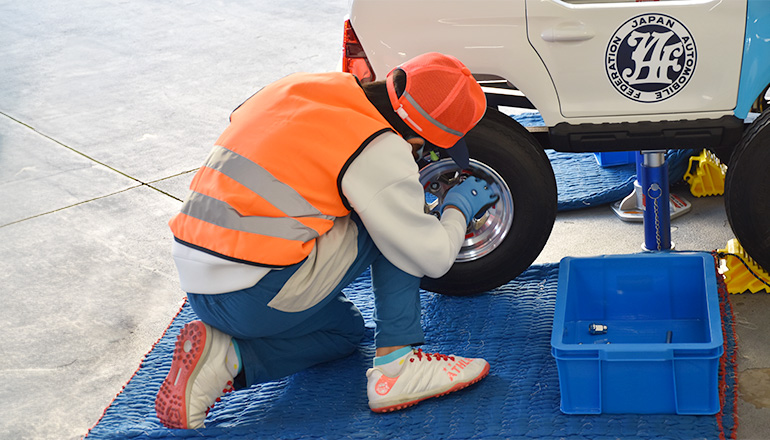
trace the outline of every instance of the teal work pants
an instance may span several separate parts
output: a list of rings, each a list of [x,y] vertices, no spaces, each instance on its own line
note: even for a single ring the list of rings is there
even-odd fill
[[[341,291],[367,269],[371,268],[374,299],[375,345],[379,347],[423,344],[424,336],[420,321],[421,313],[419,293],[420,279],[398,269],[382,255],[359,220],[355,218],[358,228],[358,256],[347,271],[342,281],[318,304],[306,310],[294,313],[279,311],[267,305],[302,263],[279,270],[272,271],[251,288],[223,294],[188,294],[188,299],[193,309],[202,321],[234,337],[239,347],[247,386],[284,377],[317,364],[345,357],[357,349],[364,334],[364,319],[355,305]]]

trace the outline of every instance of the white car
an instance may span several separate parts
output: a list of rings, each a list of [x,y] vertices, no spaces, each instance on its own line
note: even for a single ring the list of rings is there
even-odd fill
[[[711,148],[729,165],[725,193],[727,214],[737,239],[760,265],[770,268],[770,137],[768,101],[770,78],[770,0],[663,0],[659,1],[605,0],[352,0],[345,31],[343,70],[353,73],[363,82],[381,79],[394,67],[418,54],[433,51],[452,54],[465,63],[484,87],[491,109],[467,138],[472,161],[470,170],[457,170],[448,159],[425,164],[421,172],[427,191],[440,201],[447,189],[457,182],[460,175],[476,174],[493,182],[502,199],[485,217],[475,222],[453,269],[442,279],[423,281],[426,288],[449,294],[464,295],[484,291],[509,281],[528,267],[544,247],[556,216],[556,184],[544,148],[568,152],[593,152],[698,148]],[[541,114],[546,126],[527,129],[496,109],[500,106],[532,108]]]

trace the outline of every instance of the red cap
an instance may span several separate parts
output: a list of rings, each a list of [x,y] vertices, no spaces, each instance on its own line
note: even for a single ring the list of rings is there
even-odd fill
[[[462,137],[481,120],[486,110],[486,98],[480,86],[472,76],[470,70],[454,57],[434,52],[420,55],[391,70],[386,80],[390,100],[394,110],[415,132],[431,144],[447,150],[451,157],[463,168],[468,167],[468,152]],[[396,96],[392,75],[395,70],[402,70],[406,75],[406,88],[401,96]]]

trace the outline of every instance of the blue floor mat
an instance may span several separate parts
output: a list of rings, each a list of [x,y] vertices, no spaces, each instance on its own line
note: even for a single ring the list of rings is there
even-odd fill
[[[422,291],[423,321],[428,343],[423,350],[485,357],[492,364],[489,376],[476,385],[441,398],[427,400],[410,409],[388,414],[374,414],[367,407],[365,373],[373,356],[371,281],[367,272],[346,290],[346,294],[359,306],[370,328],[358,351],[345,359],[317,366],[288,378],[228,394],[213,408],[202,430],[170,430],[161,426],[154,412],[155,395],[169,368],[175,338],[181,327],[196,316],[186,304],[147,356],[134,376],[106,410],[87,437],[91,439],[145,438],[274,439],[312,438],[411,439],[429,438],[452,439],[480,438],[589,439],[619,438],[678,439],[733,437],[735,426],[735,345],[732,314],[726,289],[722,289],[726,347],[721,378],[724,414],[713,416],[633,415],[568,416],[560,413],[558,376],[555,362],[550,354],[550,337],[558,275],[558,264],[534,266],[506,285],[485,294],[471,298],[449,297]]]
[[[558,198],[558,211],[565,211],[573,210],[611,203],[622,199],[631,193],[636,176],[636,167],[635,163],[605,167],[600,167],[593,153],[565,153],[552,150],[546,150],[556,178]],[[672,184],[681,181],[689,163],[689,157],[698,153],[694,150],[670,150],[665,157],[669,167],[669,180]],[[514,119],[524,126],[541,126],[545,123],[539,113],[533,112],[511,115]]]
[[[636,179],[636,168],[635,164],[620,165],[606,168],[599,166],[592,153],[565,153],[549,150],[545,151],[551,162],[557,185],[558,211],[568,211],[608,204],[622,199],[631,193]]]

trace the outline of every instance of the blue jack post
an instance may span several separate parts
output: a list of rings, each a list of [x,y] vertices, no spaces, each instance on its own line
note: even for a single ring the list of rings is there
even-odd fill
[[[645,241],[642,245],[642,249],[646,251],[669,250],[674,247],[670,237],[670,221],[691,211],[692,205],[689,201],[682,197],[669,192],[669,184],[668,167],[665,150],[651,150],[637,152],[636,169],[636,178],[633,191],[622,200],[612,204],[611,209],[622,220],[628,222],[644,222],[645,234]],[[669,203],[660,203],[666,199]]]
[[[644,211],[643,215],[645,238],[643,249],[647,251],[663,251],[672,249],[670,219],[668,167],[665,158],[665,150],[642,151],[643,158],[642,163],[638,167],[641,187],[644,198]]]

